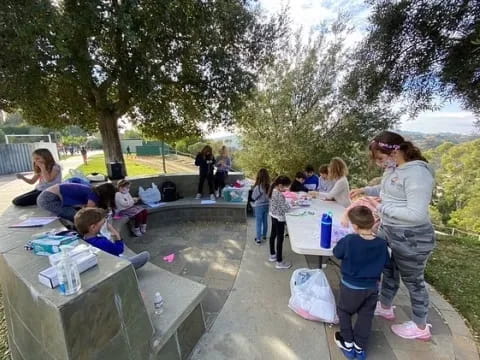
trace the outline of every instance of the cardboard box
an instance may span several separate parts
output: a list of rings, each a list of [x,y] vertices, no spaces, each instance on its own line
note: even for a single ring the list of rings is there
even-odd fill
[[[38,274],[38,278],[41,283],[48,287],[53,289],[59,285],[58,278],[55,266],[52,266],[42,271]],[[91,253],[87,255],[82,254],[79,256],[74,256],[73,258],[77,263],[79,273],[82,273],[91,268],[97,265],[98,261],[97,260],[97,256]]]

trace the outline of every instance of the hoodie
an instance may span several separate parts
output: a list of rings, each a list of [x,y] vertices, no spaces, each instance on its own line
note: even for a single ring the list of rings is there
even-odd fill
[[[430,223],[429,208],[435,184],[435,176],[434,171],[429,164],[423,161],[417,160],[405,163],[395,168],[385,170],[382,180],[381,185],[365,188],[366,195],[371,196],[380,196],[382,201],[377,210],[384,225],[405,227],[422,225]]]

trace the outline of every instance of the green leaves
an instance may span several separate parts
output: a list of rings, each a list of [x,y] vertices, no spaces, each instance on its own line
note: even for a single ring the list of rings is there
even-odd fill
[[[436,206],[442,215],[443,221],[449,225],[472,232],[480,232],[480,220],[479,216],[480,212],[480,167],[478,160],[480,153],[480,140],[477,140],[456,145],[449,143],[442,144],[434,150],[429,152],[429,158],[432,159],[432,164],[438,169],[437,174],[437,180],[439,188],[437,192],[437,202]]]
[[[431,109],[435,107],[434,97],[439,95],[445,99],[460,99],[465,107],[475,112],[480,111],[480,80],[478,76],[480,69],[480,53],[475,42],[480,24],[480,4],[478,0],[425,1],[399,0],[372,0],[373,9],[368,35],[359,48],[355,56],[356,71],[352,72],[349,81],[349,86],[352,96],[359,97],[364,101],[373,101],[380,98],[386,101],[408,100],[408,109],[413,114],[426,109]]]
[[[4,54],[0,59],[0,107],[9,110],[20,108],[28,122],[51,127],[60,127],[77,124],[88,130],[100,129],[105,137],[112,128],[112,122],[125,115],[155,136],[171,137],[179,128],[196,134],[195,122],[232,123],[231,113],[242,105],[244,95],[252,90],[256,82],[257,72],[271,60],[278,39],[283,33],[286,24],[283,16],[262,20],[251,1],[143,0],[102,1],[92,0],[64,0],[54,4],[49,0],[5,0],[0,3],[0,44]],[[107,146],[109,156],[113,156],[120,146]],[[107,142],[116,141],[116,136],[108,136]]]
[[[335,32],[318,34],[305,45],[298,35],[281,46],[282,50],[276,54],[277,61],[264,70],[259,88],[236,115],[237,123],[243,138],[243,149],[239,156],[240,165],[253,177],[260,167],[267,167],[274,176],[280,174],[292,174],[303,169],[306,164],[318,165],[329,162],[332,156],[341,156],[346,159],[352,170],[352,179],[357,183],[367,183],[365,176],[368,172],[368,162],[365,150],[367,141],[378,131],[395,123],[396,115],[376,104],[372,105],[365,105],[346,97],[344,91],[344,80],[349,71],[347,58],[343,48],[343,39],[348,32],[341,23],[334,26]]]

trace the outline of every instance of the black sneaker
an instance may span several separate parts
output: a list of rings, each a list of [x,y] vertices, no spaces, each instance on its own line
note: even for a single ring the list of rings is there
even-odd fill
[[[262,240],[264,243],[267,239],[265,235],[263,238],[262,236]]]
[[[256,238],[254,240],[257,245],[261,245],[261,240]]]
[[[341,332],[335,332],[334,336],[334,340],[336,344],[340,349],[346,358],[350,359],[354,359],[356,354],[353,345],[349,346],[346,345],[344,340],[340,333]]]

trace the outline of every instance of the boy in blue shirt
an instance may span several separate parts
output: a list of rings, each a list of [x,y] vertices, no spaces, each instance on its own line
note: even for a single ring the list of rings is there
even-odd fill
[[[339,299],[337,305],[337,310],[340,322],[340,332],[335,332],[335,342],[347,358],[366,359],[366,354],[365,350],[371,330],[372,322],[378,297],[378,287],[382,272],[389,259],[387,244],[385,240],[375,236],[372,232],[375,220],[371,210],[364,206],[353,207],[347,214],[355,233],[347,235],[339,241],[333,250],[334,256],[341,260],[341,279]],[[357,320],[353,329],[352,327],[352,317],[357,313]]]
[[[310,191],[315,191],[318,189],[319,183],[319,177],[315,174],[314,169],[312,165],[307,165],[305,168],[305,172],[306,178],[303,185]]]
[[[113,255],[123,257],[124,248],[124,243],[116,229],[110,224],[107,225],[112,237],[111,240],[99,232],[105,223],[107,214],[104,209],[96,208],[83,208],[77,212],[74,218],[76,228],[78,232],[87,243],[104,251]],[[135,269],[142,267],[151,258],[147,250],[131,257],[124,257],[131,262]]]

